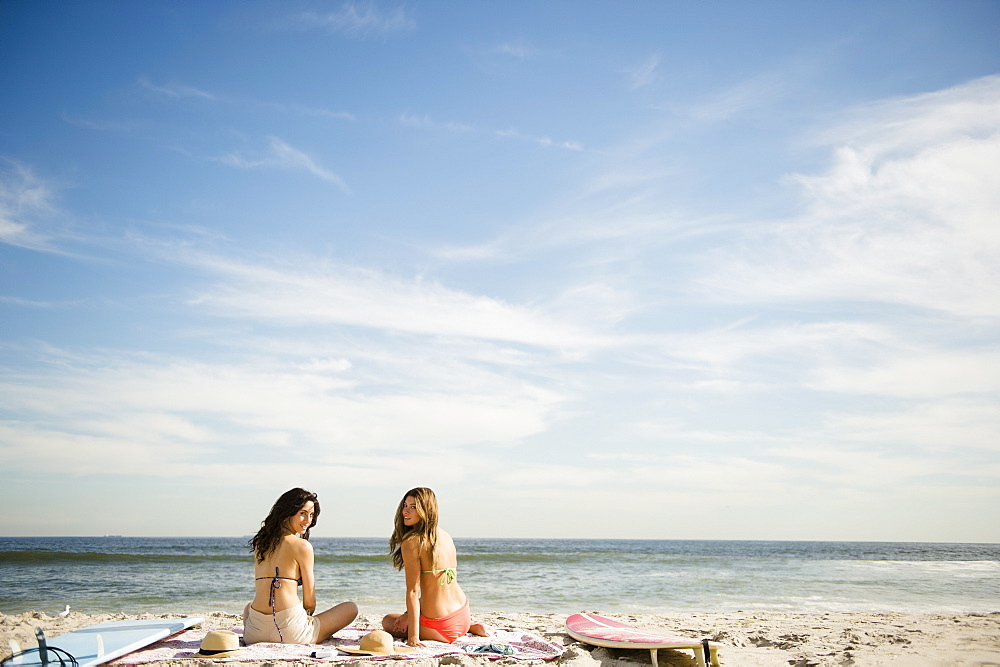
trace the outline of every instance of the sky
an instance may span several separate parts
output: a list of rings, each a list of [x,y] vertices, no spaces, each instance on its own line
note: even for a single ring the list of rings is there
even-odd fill
[[[517,2],[91,1],[59,3],[0,1],[0,535],[242,536],[254,533],[280,493],[299,485],[320,495],[319,536],[389,536],[394,510],[406,489],[429,485],[439,496],[442,526],[458,537],[929,541],[1000,542],[1000,41],[1000,4],[994,1],[778,2],[583,1]]]

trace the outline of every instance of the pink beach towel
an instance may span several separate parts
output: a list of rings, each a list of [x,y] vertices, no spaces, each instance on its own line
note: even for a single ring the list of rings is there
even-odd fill
[[[507,657],[522,660],[549,660],[559,657],[564,651],[563,647],[526,632],[510,629],[495,629],[491,637],[464,636],[449,644],[426,640],[426,647],[415,649],[413,653],[391,656],[350,655],[331,650],[339,645],[358,646],[362,637],[372,629],[346,628],[321,644],[295,644],[259,643],[243,648],[235,655],[218,659],[213,662],[255,662],[315,660],[323,662],[425,658],[439,657],[450,654],[465,654],[494,659]],[[242,636],[242,627],[212,628],[201,627],[190,629],[108,663],[115,666],[140,665],[151,662],[188,659],[201,660],[193,657],[199,650],[203,638],[211,629],[228,629]],[[492,643],[509,645],[516,652],[507,656],[494,653],[471,653],[475,647]],[[315,652],[332,655],[313,659]]]

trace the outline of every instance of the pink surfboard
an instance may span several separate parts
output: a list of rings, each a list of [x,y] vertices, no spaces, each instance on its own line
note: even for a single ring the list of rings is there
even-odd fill
[[[670,635],[663,631],[640,629],[622,622],[589,613],[579,613],[568,617],[565,624],[568,634],[576,640],[596,646],[625,649],[650,649],[653,667],[658,667],[657,656],[658,649],[692,649],[698,667],[706,667],[706,657],[711,665],[716,666],[720,665],[717,653],[722,644],[706,640],[699,640]]]

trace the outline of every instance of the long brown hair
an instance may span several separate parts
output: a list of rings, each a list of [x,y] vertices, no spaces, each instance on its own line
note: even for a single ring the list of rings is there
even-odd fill
[[[394,530],[389,542],[389,551],[391,555],[393,566],[398,570],[402,570],[404,566],[401,546],[404,541],[413,538],[418,540],[421,551],[428,550],[433,558],[437,549],[437,533],[439,517],[438,503],[435,494],[431,489],[424,487],[417,487],[406,492],[398,505],[394,519]],[[403,523],[402,510],[407,498],[412,497],[415,501],[416,511],[420,521],[412,527],[408,527]]]
[[[286,523],[287,519],[296,515],[306,502],[310,501],[314,502],[314,510],[313,519],[309,527],[302,536],[308,541],[311,529],[316,525],[320,512],[320,505],[316,494],[301,488],[293,488],[281,495],[275,502],[256,535],[248,541],[247,546],[254,554],[258,563],[263,562],[277,547],[287,530]]]

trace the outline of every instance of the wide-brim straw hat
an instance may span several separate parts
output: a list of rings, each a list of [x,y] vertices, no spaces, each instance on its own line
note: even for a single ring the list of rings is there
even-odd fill
[[[365,635],[360,641],[360,646],[337,646],[338,650],[353,654],[374,655],[388,655],[412,653],[415,649],[408,647],[398,647],[394,646],[392,636],[387,632],[383,630],[375,630]]]
[[[238,652],[241,648],[239,644],[239,636],[234,632],[226,630],[213,630],[208,632],[202,641],[198,652],[192,656],[196,658],[217,658],[226,657]]]

